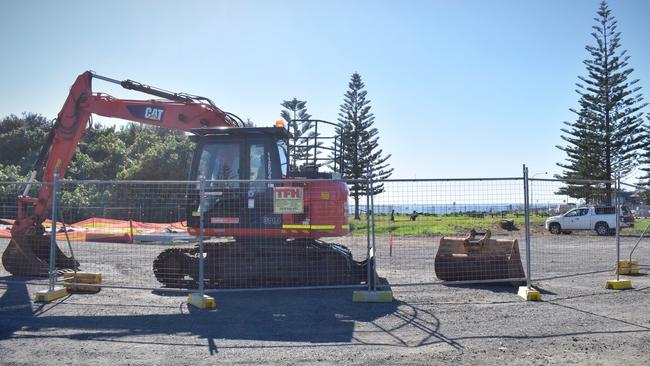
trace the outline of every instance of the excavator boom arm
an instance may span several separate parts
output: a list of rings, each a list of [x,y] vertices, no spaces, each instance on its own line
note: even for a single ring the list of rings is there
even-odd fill
[[[92,114],[138,122],[176,130],[189,131],[194,128],[217,127],[237,127],[237,121],[228,114],[218,108],[207,98],[165,91],[129,80],[119,81],[87,71],[77,77],[60,112],[34,169],[33,179],[44,166],[41,182],[52,182],[55,169],[60,177],[64,176]],[[40,186],[38,198],[28,197],[27,192],[18,198],[18,218],[12,229],[12,234],[22,234],[32,225],[41,223],[47,216],[51,200],[51,188],[47,183]],[[92,78],[115,83],[129,89],[168,99],[169,100],[134,100],[118,99],[102,93],[92,93]],[[25,204],[35,204],[34,213],[30,216],[25,218]]]

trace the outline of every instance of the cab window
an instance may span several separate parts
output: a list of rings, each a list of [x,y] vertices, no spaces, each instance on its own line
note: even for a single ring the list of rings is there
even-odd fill
[[[588,209],[575,209],[573,210],[568,212],[565,216],[566,217],[575,217],[587,215],[588,211]]]
[[[238,143],[215,143],[204,145],[200,158],[197,175],[197,179],[205,179],[209,181],[218,180],[236,180],[240,179],[240,147]],[[240,184],[236,182],[227,182],[224,186],[231,187],[236,187]],[[211,186],[224,185],[224,183],[218,184],[210,184]]]
[[[250,180],[260,180],[267,179],[268,154],[265,153],[264,143],[252,143],[250,146]]]
[[[280,166],[283,179],[285,177],[286,177],[288,169],[287,147],[285,142],[282,140],[278,140],[277,143],[280,162]]]

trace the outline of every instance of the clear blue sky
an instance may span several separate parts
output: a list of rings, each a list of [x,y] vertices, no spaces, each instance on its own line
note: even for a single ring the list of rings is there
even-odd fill
[[[171,90],[207,96],[223,109],[254,120],[259,125],[269,125],[280,116],[280,101],[294,97],[308,101],[309,112],[316,118],[335,120],[351,74],[358,70],[366,84],[384,151],[392,154],[391,163],[398,178],[425,178],[521,175],[521,164],[529,164],[531,173],[560,171],[555,164],[565,158],[558,148],[562,121],[574,119],[568,108],[577,106],[578,97],[574,91],[577,75],[584,73],[585,45],[592,42],[590,33],[599,0],[561,1],[227,1],[22,1],[1,2],[0,7],[0,81],[0,116],[31,111],[55,118],[76,75],[87,69],[118,79],[132,79]],[[640,78],[646,97],[650,100],[650,2],[645,0],[610,1],[610,7],[619,22],[623,48],[628,49],[635,78]],[[94,90],[107,92],[117,97],[138,97],[96,81]]]

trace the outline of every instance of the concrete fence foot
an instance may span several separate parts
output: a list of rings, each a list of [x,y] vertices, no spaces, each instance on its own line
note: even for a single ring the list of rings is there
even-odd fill
[[[607,289],[622,290],[626,289],[630,289],[632,288],[632,284],[630,280],[608,280],[606,283],[605,288]]]
[[[198,293],[190,293],[188,296],[187,303],[201,309],[212,309],[216,308],[216,302],[214,298],[206,295],[202,295]]]
[[[518,292],[518,296],[523,298],[524,300],[529,301],[540,301],[542,300],[541,295],[539,291],[532,287],[522,286],[520,286]]]

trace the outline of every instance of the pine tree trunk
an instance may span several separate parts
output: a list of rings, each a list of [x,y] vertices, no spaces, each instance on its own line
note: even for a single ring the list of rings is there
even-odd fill
[[[360,220],[359,207],[359,196],[357,191],[355,195],[354,194],[355,209],[354,220]]]

